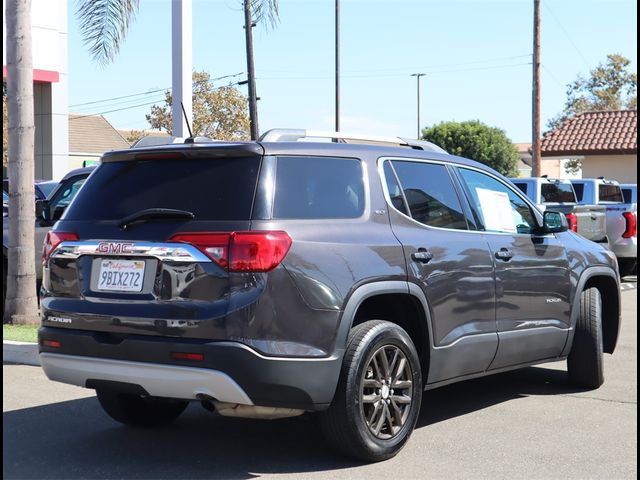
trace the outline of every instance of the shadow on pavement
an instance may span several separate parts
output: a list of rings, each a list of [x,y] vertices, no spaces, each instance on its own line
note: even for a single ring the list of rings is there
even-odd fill
[[[128,428],[115,423],[103,413],[96,398],[88,398],[3,413],[3,478],[117,478],[158,479],[182,478],[197,479],[211,478],[250,479],[269,472],[282,474],[339,470],[360,465],[336,454],[328,448],[310,415],[278,421],[263,421],[221,418],[207,412],[194,402],[172,426],[151,430]],[[417,429],[528,395],[554,395],[574,392],[566,385],[566,372],[537,367],[465,382],[425,393]]]

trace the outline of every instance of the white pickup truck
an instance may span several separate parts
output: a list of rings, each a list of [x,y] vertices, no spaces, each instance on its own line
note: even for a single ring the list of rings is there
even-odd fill
[[[601,177],[596,179],[579,179],[571,180],[580,204],[594,204],[606,207],[607,225],[607,233],[611,249],[617,257],[621,276],[631,275],[636,271],[637,257],[637,203],[626,203],[623,194],[620,184],[616,181],[610,180]]]
[[[578,204],[573,186],[569,180],[558,179],[545,177],[532,177],[528,178],[512,178],[511,181],[542,211],[548,210],[560,212],[566,214],[570,229],[588,239],[608,247],[608,240],[606,226],[606,207],[595,205],[584,205]]]

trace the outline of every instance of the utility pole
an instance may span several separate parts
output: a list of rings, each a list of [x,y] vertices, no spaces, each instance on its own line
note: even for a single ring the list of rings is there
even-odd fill
[[[335,131],[340,132],[340,38],[339,34],[340,30],[339,15],[339,0],[335,0]]]
[[[540,109],[540,0],[534,0],[534,31],[533,54],[533,72],[532,119],[532,175],[538,178],[541,174],[541,145],[540,118],[541,114]]]
[[[172,105],[171,109],[172,119],[172,135],[176,137],[187,137],[188,131],[185,116],[191,123],[192,117],[192,0],[172,0]],[[184,107],[184,116],[181,108]]]
[[[248,96],[249,106],[250,132],[251,140],[257,140],[259,136],[256,87],[255,78],[255,71],[253,51],[253,45],[252,28],[256,25],[252,22],[251,13],[251,0],[244,0],[245,33],[246,43],[247,68],[248,76]]]
[[[420,140],[421,136],[421,118],[420,111],[421,99],[420,82],[420,78],[427,75],[423,73],[415,73],[410,76],[416,77],[417,83],[417,139]]]

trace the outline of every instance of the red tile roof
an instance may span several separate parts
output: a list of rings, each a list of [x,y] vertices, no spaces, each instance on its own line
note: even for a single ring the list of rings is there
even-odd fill
[[[622,154],[637,154],[637,110],[620,110],[618,111],[595,111],[582,113],[562,123],[559,128],[546,134],[542,140],[542,156]]]

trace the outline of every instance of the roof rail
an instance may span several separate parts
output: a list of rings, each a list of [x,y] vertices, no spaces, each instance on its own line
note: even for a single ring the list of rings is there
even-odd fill
[[[338,132],[326,131],[312,131],[301,129],[271,129],[263,134],[258,140],[262,142],[296,142],[303,139],[323,138],[340,143],[349,143],[370,142],[376,144],[391,144],[415,149],[440,153],[449,153],[435,144],[427,141],[409,139],[392,136],[378,136]]]

